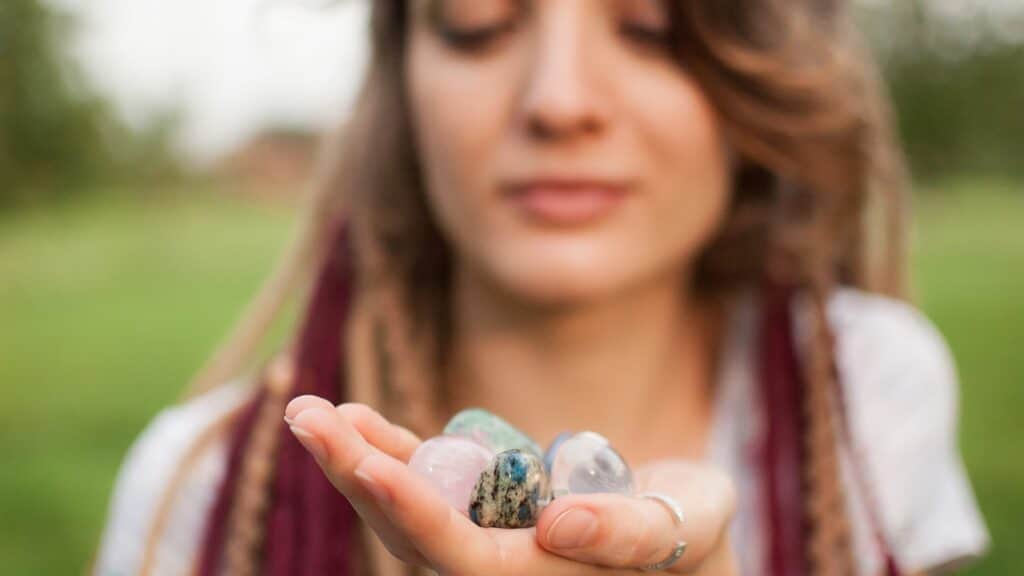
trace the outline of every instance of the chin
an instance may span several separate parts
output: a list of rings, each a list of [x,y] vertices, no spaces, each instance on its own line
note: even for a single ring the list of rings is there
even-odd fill
[[[525,251],[511,251],[493,263],[492,272],[495,279],[509,294],[528,302],[539,305],[566,305],[601,299],[622,289],[630,284],[640,275],[637,270],[631,270],[626,261],[613,251],[594,248],[590,250],[560,250],[555,247]]]
[[[518,274],[504,283],[512,294],[531,304],[542,306],[563,306],[598,300],[603,296],[614,293],[618,283],[607,279],[595,277],[593,273],[582,271],[551,270],[553,271],[532,271]]]

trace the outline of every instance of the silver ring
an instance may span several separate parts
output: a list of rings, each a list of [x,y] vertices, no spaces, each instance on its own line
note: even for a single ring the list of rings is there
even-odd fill
[[[685,520],[685,517],[681,506],[672,498],[665,494],[657,492],[646,492],[637,494],[637,498],[646,498],[654,500],[663,505],[670,513],[676,526],[682,525]],[[685,551],[687,546],[686,542],[682,540],[677,540],[672,551],[663,561],[643,567],[643,571],[663,571],[673,565],[681,558]]]

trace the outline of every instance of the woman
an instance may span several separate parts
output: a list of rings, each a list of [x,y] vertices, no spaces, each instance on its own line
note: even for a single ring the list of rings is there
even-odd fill
[[[386,0],[372,3],[373,61],[354,116],[307,215],[298,243],[226,348],[209,365],[189,402],[163,413],[137,441],[119,480],[97,573],[395,574],[427,570],[445,574],[619,574],[641,569],[671,573],[772,575],[941,573],[981,554],[988,542],[955,446],[956,377],[944,341],[927,321],[904,302],[902,167],[874,70],[860,49],[845,4],[834,0],[701,0]],[[662,499],[606,495],[560,497],[543,511],[535,530],[484,530],[453,511],[404,464],[421,439],[436,435],[450,415],[467,406],[491,408],[544,444],[564,429],[604,433],[636,469],[641,489],[663,493]],[[311,278],[302,325],[290,350],[251,378],[238,378],[282,301]]]

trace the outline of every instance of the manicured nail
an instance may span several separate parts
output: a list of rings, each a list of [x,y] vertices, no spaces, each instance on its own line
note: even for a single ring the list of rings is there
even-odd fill
[[[307,431],[295,425],[290,425],[290,430],[296,438],[317,461],[323,460],[326,455],[326,449],[319,439]]]
[[[294,419],[289,417],[286,414],[283,419],[284,419],[284,421],[289,427],[293,427],[294,425]]]
[[[359,468],[354,473],[364,488],[379,502],[385,504],[390,502],[390,495],[386,489],[374,478],[364,470]]]
[[[596,536],[598,527],[598,519],[593,513],[584,508],[571,508],[559,514],[547,532],[547,541],[551,547],[561,549],[570,549],[583,547],[589,545]]]

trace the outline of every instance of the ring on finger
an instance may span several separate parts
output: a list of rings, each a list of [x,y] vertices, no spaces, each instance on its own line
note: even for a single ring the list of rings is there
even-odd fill
[[[670,513],[676,526],[681,526],[685,520],[685,516],[681,507],[677,501],[671,497],[663,493],[657,492],[645,492],[636,495],[639,498],[646,498],[656,501],[664,506]],[[644,567],[643,570],[655,572],[665,570],[674,564],[681,558],[687,547],[687,543],[683,540],[677,540],[672,551],[664,560]]]

